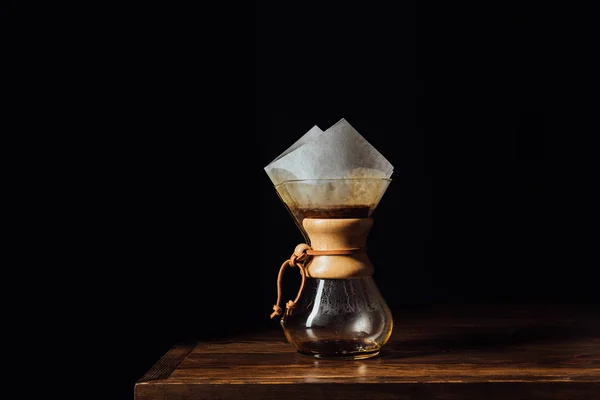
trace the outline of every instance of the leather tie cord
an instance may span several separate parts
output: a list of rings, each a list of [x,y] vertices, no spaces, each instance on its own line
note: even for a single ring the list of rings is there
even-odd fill
[[[284,262],[280,268],[277,281],[277,301],[273,308],[274,312],[270,316],[271,319],[282,314],[282,309],[279,305],[281,301],[282,289],[281,291],[283,273],[284,273],[286,267],[298,267],[302,277],[300,288],[296,297],[293,301],[291,300],[286,303],[286,311],[285,316],[291,315],[294,308],[301,295],[304,288],[306,275],[305,266],[308,262],[311,256],[333,255],[350,255],[359,252],[365,251],[365,248],[354,248],[339,250],[314,250],[308,245],[303,243],[298,245],[290,258]]]

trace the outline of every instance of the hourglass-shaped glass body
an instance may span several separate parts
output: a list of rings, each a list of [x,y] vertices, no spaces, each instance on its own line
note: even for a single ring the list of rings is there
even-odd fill
[[[278,193],[289,210],[311,248],[317,252],[305,265],[306,278],[304,288],[291,313],[283,316],[281,324],[288,341],[295,346],[300,354],[321,358],[361,359],[375,356],[391,335],[393,322],[391,312],[372,278],[373,270],[365,249],[366,240],[373,223],[370,217],[390,183],[389,179],[328,179],[287,181],[276,187]],[[335,254],[341,250],[347,250],[347,254]]]

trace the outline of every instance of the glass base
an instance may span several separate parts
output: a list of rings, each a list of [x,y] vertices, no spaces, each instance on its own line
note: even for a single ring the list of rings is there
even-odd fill
[[[379,354],[379,350],[371,352],[365,352],[349,354],[329,354],[309,353],[305,353],[301,351],[298,351],[298,354],[304,357],[314,358],[318,359],[341,360],[360,360],[374,357]]]
[[[364,340],[324,340],[318,341],[305,342],[300,345],[297,352],[301,355],[314,358],[325,359],[358,360],[376,356],[380,351],[379,347],[370,341]]]

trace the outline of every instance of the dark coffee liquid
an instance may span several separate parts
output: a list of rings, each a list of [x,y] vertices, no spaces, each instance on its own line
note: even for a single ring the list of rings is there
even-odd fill
[[[301,354],[314,357],[333,358],[337,358],[350,357],[358,355],[366,355],[379,352],[378,346],[375,346],[373,342],[364,340],[321,340],[323,341],[302,342],[298,347],[298,352]]]
[[[293,210],[295,213],[303,218],[329,218],[333,219],[348,218],[368,218],[372,206],[368,205],[345,205],[343,206],[336,206],[312,208],[310,207],[300,207]]]

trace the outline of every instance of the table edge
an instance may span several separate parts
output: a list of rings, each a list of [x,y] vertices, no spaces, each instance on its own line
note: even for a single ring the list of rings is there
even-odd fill
[[[196,346],[196,343],[181,343],[173,346],[136,382],[136,385],[148,382],[167,379],[173,372],[185,359]]]

